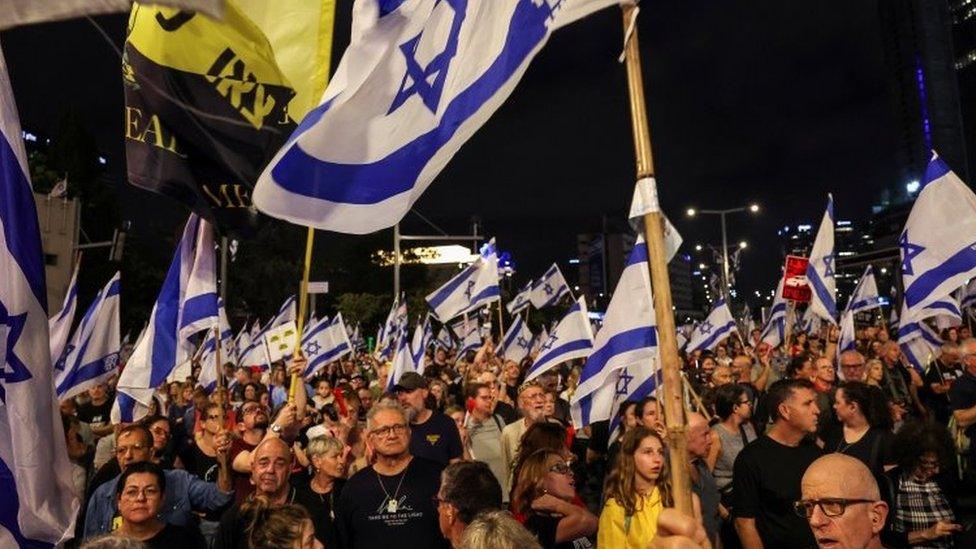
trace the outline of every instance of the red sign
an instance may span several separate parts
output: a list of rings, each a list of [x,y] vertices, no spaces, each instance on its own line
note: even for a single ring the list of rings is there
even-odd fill
[[[782,295],[783,299],[799,302],[810,302],[812,291],[807,281],[806,273],[808,264],[808,258],[796,256],[787,256],[784,273],[784,281]]]

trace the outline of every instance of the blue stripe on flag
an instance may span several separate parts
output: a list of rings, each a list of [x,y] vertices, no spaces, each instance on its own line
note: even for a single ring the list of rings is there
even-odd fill
[[[120,420],[124,423],[131,423],[134,419],[134,412],[137,401],[129,395],[119,390],[116,394],[116,400],[120,413]]]
[[[480,292],[476,295],[472,297],[471,302],[476,304],[482,300],[494,297],[498,297],[500,294],[499,288],[497,285],[493,285],[486,288]]]
[[[546,353],[549,358],[540,362],[535,362],[527,373],[527,377],[533,373],[541,369],[545,366],[552,364],[554,359],[559,359],[561,355],[575,351],[592,347],[592,341],[585,339],[579,339],[564,344],[553,349]]]
[[[905,291],[904,298],[910,309],[915,307],[929,296],[932,292],[947,280],[976,268],[976,242],[955,254],[939,265],[920,274]]]
[[[831,316],[836,316],[836,302],[827,289],[816,270],[811,266],[808,267],[807,273],[807,278],[811,286],[826,309]]]
[[[117,359],[118,353],[114,353],[111,355],[100,358],[90,363],[81,366],[73,370],[69,376],[58,386],[57,393],[59,397],[65,394],[69,390],[88,381],[115,370],[118,363]],[[82,355],[87,347],[87,341],[81,352]],[[111,367],[106,366],[111,358]]]
[[[951,171],[947,164],[940,158],[933,154],[933,156],[926,168],[921,187],[922,190],[930,183],[946,175]]]
[[[428,302],[429,306],[433,309],[435,309],[453,294],[461,284],[465,282],[477,272],[477,262],[464,269],[466,270],[443,286]]]
[[[218,309],[217,304],[217,297],[216,293],[205,293],[194,297],[184,302],[181,323],[181,328],[190,325],[203,319],[209,318],[214,316]]]
[[[5,182],[0,188],[0,223],[5,227],[4,234],[7,248],[24,274],[34,296],[47,314],[48,309],[45,279],[45,268],[42,261],[43,255],[37,213],[30,184],[21,168],[20,163],[6,136],[0,132],[0,180]]]
[[[640,263],[645,263],[647,260],[647,248],[646,243],[642,242],[635,245],[628,258],[625,268]]]
[[[20,504],[14,475],[3,459],[0,459],[0,494],[4,494],[0,499],[0,525],[10,533],[20,548],[25,549],[31,549],[52,548],[54,545],[26,538],[21,531],[18,518]]]
[[[337,356],[346,351],[350,350],[350,348],[344,341],[342,344],[330,351],[318,357],[310,363],[306,370],[304,375],[307,377],[316,370],[319,366],[327,363],[332,360]]]
[[[656,330],[651,327],[639,327],[615,335],[607,340],[606,344],[590,355],[580,376],[581,383],[599,374],[609,360],[618,355],[643,348],[657,346]]]
[[[735,322],[729,322],[728,324],[718,329],[707,339],[698,344],[694,349],[690,349],[689,352],[700,349],[708,349],[715,343],[735,328]]]

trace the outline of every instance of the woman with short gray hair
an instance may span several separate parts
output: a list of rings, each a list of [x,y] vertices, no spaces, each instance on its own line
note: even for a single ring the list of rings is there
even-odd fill
[[[306,451],[313,472],[308,482],[296,486],[294,502],[300,504],[309,511],[315,530],[315,537],[326,547],[338,547],[338,534],[335,522],[336,504],[345,481],[349,450],[342,441],[330,435],[324,435],[310,439]]]

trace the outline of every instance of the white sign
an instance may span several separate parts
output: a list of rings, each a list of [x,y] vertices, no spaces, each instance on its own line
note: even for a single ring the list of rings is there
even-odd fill
[[[270,362],[275,362],[293,354],[296,346],[297,327],[294,321],[289,321],[270,330],[265,334],[265,340],[267,347]]]
[[[329,285],[328,281],[320,281],[316,282],[308,282],[307,292],[310,294],[327,294],[329,291]]]

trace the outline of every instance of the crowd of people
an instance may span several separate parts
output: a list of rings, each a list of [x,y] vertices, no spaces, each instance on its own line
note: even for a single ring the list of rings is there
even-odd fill
[[[134,424],[112,424],[113,386],[101,385],[60,405],[77,490],[83,500],[74,543],[83,547],[344,548],[466,548],[797,547],[976,547],[956,501],[976,462],[976,445],[964,446],[964,438],[976,435],[976,341],[965,327],[946,329],[941,351],[923,375],[909,366],[887,330],[873,326],[857,330],[857,349],[837,353],[837,328],[814,334],[797,333],[776,349],[761,341],[759,332],[728,338],[711,351],[682,354],[689,399],[683,435],[693,493],[694,518],[675,512],[668,451],[679,431],[667,429],[663,410],[654,395],[620,403],[615,419],[574,429],[569,406],[581,363],[566,363],[524,382],[531,357],[518,363],[499,357],[491,340],[460,357],[439,345],[428,348],[422,372],[405,372],[387,392],[390,364],[363,350],[330,364],[290,392],[290,378],[306,370],[300,357],[265,369],[224,365],[220,385],[210,394],[196,384],[201,369],[195,364],[188,379],[162,384],[150,415]]]

